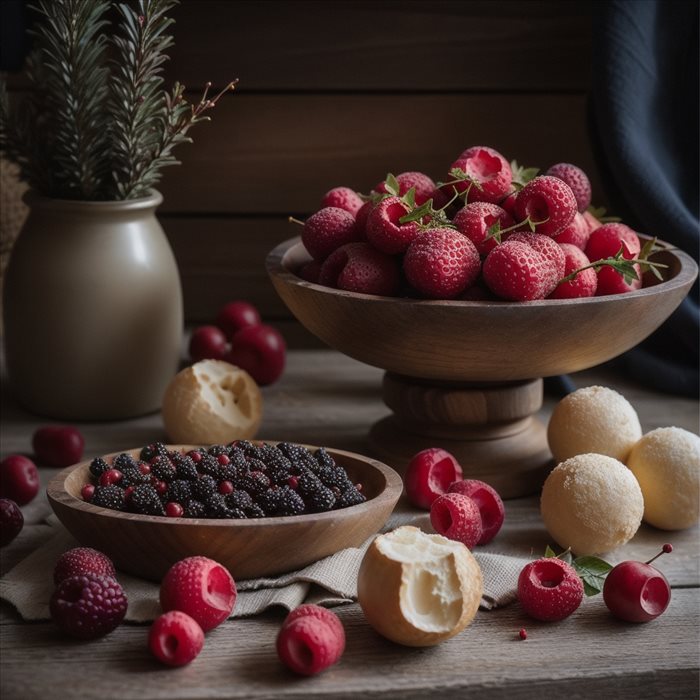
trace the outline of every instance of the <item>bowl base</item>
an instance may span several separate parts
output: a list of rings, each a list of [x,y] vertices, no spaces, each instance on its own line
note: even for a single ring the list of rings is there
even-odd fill
[[[402,474],[415,453],[430,447],[441,447],[454,455],[464,469],[464,477],[482,480],[493,486],[503,498],[513,498],[537,493],[553,464],[548,446],[545,426],[535,415],[542,405],[542,379],[505,383],[447,383],[423,380],[387,373],[383,385],[384,402],[395,412],[374,425],[370,432],[370,445],[373,453]]]

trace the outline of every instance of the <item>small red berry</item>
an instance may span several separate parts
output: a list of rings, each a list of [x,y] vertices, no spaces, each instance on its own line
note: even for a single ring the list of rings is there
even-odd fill
[[[263,324],[245,328],[237,332],[231,339],[231,347],[226,359],[232,364],[248,372],[257,383],[262,386],[269,385],[278,380],[282,374],[285,366],[286,356],[286,344],[280,332],[271,326]]]
[[[218,455],[217,460],[220,465],[226,465],[230,464],[230,458],[225,454],[220,454],[222,455]]]
[[[345,210],[355,218],[358,212],[362,207],[364,203],[361,197],[353,190],[347,187],[340,186],[332,189],[327,192],[322,199],[321,204],[321,208],[329,207],[333,207]]]
[[[622,248],[622,256],[626,259],[632,259],[638,256],[641,251],[641,242],[636,232],[627,225],[617,222],[604,224],[590,233],[585,249],[586,256],[593,262],[615,256]]]
[[[32,441],[34,452],[39,462],[51,467],[65,467],[79,462],[82,457],[85,442],[84,438],[78,429],[72,426],[45,426],[35,431]]]
[[[409,463],[404,476],[405,489],[408,498],[412,504],[420,508],[429,509],[434,500],[446,492],[449,486],[455,481],[462,479],[462,468],[454,457],[448,451],[438,448],[429,448],[416,453]]]
[[[297,476],[293,475],[289,477],[287,481],[287,485],[292,489],[296,490],[298,487],[299,480]]]
[[[64,579],[88,573],[115,578],[116,572],[111,559],[101,552],[92,548],[84,547],[76,547],[63,553],[56,563],[53,574],[54,584],[58,585]]]
[[[536,232],[545,235],[554,237],[566,228],[573,221],[577,208],[576,199],[570,187],[564,182],[558,178],[544,175],[536,177],[525,185],[517,195],[515,204],[516,216],[517,221],[523,221],[527,218],[536,225]]]
[[[110,469],[100,475],[99,482],[100,486],[106,486],[119,483],[122,479],[123,475],[121,471],[117,469]]]
[[[578,212],[582,213],[587,209],[591,202],[591,184],[585,172],[577,166],[567,163],[559,163],[552,166],[546,171],[546,175],[556,177],[563,181],[571,188],[576,200]]]
[[[523,610],[533,618],[544,621],[559,621],[571,615],[580,605],[583,599],[584,588],[581,580],[573,567],[560,559],[549,557],[530,562],[521,571],[518,581],[518,597]]]
[[[29,503],[38,493],[40,486],[38,471],[33,461],[21,455],[11,455],[0,461],[0,497],[8,498],[14,501],[20,506]]]
[[[207,359],[223,359],[227,350],[227,339],[224,333],[217,326],[209,325],[197,327],[191,334],[188,350],[190,359],[194,362],[198,362]]]
[[[578,270],[582,270],[572,279],[565,282],[560,282],[550,295],[550,298],[558,299],[590,297],[595,295],[597,289],[598,279],[596,272],[592,268],[582,269],[591,263],[581,248],[564,242],[561,246],[565,256],[565,262],[564,277]]]
[[[309,676],[317,674],[334,664],[339,660],[343,652],[345,644],[344,630],[342,636],[338,633],[338,629],[322,619],[312,615],[306,614],[283,624],[277,636],[276,645],[278,655],[281,661],[289,668],[297,674]]]
[[[85,484],[81,489],[81,497],[87,502],[91,501],[95,491],[95,486],[92,484]]]
[[[469,191],[467,202],[481,201],[495,203],[502,200],[512,188],[512,170],[510,165],[503,155],[494,149],[484,146],[475,146],[464,151],[454,163],[450,166],[450,170],[459,169],[479,184],[478,186],[467,181],[461,182],[451,186],[459,192]],[[449,180],[454,179],[449,175]]]
[[[505,510],[503,502],[498,492],[485,482],[473,479],[453,482],[449,487],[447,493],[457,493],[471,498],[477,505],[481,517],[482,533],[477,543],[480,545],[489,543],[501,529],[505,518]]]
[[[229,480],[224,480],[218,483],[218,493],[225,495],[232,493],[234,489],[233,483]]]
[[[0,548],[7,545],[23,530],[24,518],[20,508],[12,499],[0,498]]]
[[[453,224],[459,231],[471,240],[480,255],[485,255],[497,245],[498,241],[495,236],[489,237],[489,231],[497,222],[502,230],[514,225],[514,221],[508,212],[496,204],[485,202],[473,202],[460,209],[454,217]]]
[[[190,451],[188,454],[193,460],[195,463],[199,463],[202,459],[202,453],[198,451]]]
[[[184,512],[182,505],[176,502],[167,502],[165,508],[166,516],[178,518],[183,516]]]
[[[392,296],[397,293],[400,283],[399,266],[395,258],[377,250],[362,241],[345,245],[333,252],[323,263],[318,280],[319,284],[353,292],[386,296]]]
[[[415,191],[415,203],[420,206],[433,196],[436,186],[435,182],[427,175],[421,172],[413,171],[399,173],[396,177],[399,187],[399,196],[404,196],[413,187]],[[382,181],[372,189],[376,192],[387,194],[386,181]]]
[[[198,622],[204,632],[211,630],[229,617],[234,607],[237,595],[235,583],[227,569],[214,560],[201,556],[194,556],[182,560],[173,565],[162,580],[160,591],[160,600],[163,611],[179,610],[189,615]]]
[[[316,260],[321,261],[328,257],[333,251],[345,244],[359,240],[354,216],[343,209],[336,207],[325,207],[312,215],[305,221],[302,236],[302,243],[311,256]]]
[[[259,325],[261,321],[260,315],[256,307],[249,303],[244,301],[233,301],[224,305],[219,311],[216,318],[215,324],[224,333],[226,338],[230,338],[239,330],[245,327]]]
[[[156,480],[153,485],[158,494],[162,495],[166,493],[168,489],[168,486],[166,482],[161,480]]]
[[[478,506],[470,497],[457,493],[448,493],[438,497],[431,505],[430,516],[431,523],[436,532],[450,539],[463,543],[471,551],[479,541],[482,535],[482,521]]]
[[[663,545],[662,550],[665,553],[670,553],[673,551],[673,547],[671,543],[667,543]]]
[[[145,475],[149,475],[151,472],[151,467],[150,465],[143,462],[139,463],[139,470],[141,474]]]
[[[389,255],[400,254],[404,253],[412,241],[421,234],[417,222],[401,223],[400,219],[409,213],[409,206],[398,197],[391,196],[386,198],[374,205],[367,218],[366,231],[367,240],[376,249]]]
[[[135,489],[135,486],[131,485],[125,489],[124,494],[124,500],[127,501],[131,496]]]
[[[150,650],[157,659],[167,665],[176,667],[185,665],[196,658],[204,646],[204,633],[201,627],[192,617],[181,611],[173,610],[160,615],[153,623],[149,631],[148,644]]]
[[[521,640],[526,640],[528,635],[526,629],[522,627],[519,631],[518,635]]]

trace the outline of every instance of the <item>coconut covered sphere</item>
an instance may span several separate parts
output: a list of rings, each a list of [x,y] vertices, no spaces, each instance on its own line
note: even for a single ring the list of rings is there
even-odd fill
[[[591,386],[576,390],[568,395],[558,403],[553,412],[548,427],[548,441],[550,449],[557,463],[579,454],[592,453],[607,455],[625,463],[632,448],[642,436],[642,431],[638,416],[631,404],[620,394],[612,389],[600,386]]]
[[[628,466],[639,482],[645,503],[643,519],[652,526],[668,530],[677,530],[690,527],[700,520],[700,437],[686,430],[676,427],[663,427],[651,431],[642,437],[633,448],[628,459]]]
[[[570,547],[576,555],[589,555],[607,552],[628,542],[638,530],[644,510],[644,500],[639,484],[630,470],[619,461],[606,455],[588,453],[572,457],[559,464],[548,476],[543,487],[540,506],[542,518],[549,533],[563,549]]]

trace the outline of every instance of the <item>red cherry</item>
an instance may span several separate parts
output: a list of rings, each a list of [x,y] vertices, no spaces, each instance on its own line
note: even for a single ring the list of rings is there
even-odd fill
[[[217,457],[217,459],[218,463],[223,466],[230,464],[230,459],[228,455],[222,454]]]
[[[79,462],[82,457],[85,441],[78,429],[72,426],[45,426],[36,430],[33,436],[32,443],[34,452],[39,462],[51,467],[65,467]]]
[[[227,358],[229,362],[247,371],[259,385],[268,385],[274,383],[281,375],[284,369],[286,354],[286,346],[283,336],[274,328],[268,325],[248,326],[239,331],[231,338],[231,348]]]
[[[17,504],[11,499],[0,498],[0,548],[8,545],[22,530],[24,523],[23,515]]]
[[[404,478],[406,492],[411,503],[421,508],[429,509],[434,500],[446,492],[451,483],[462,478],[462,468],[454,457],[448,452],[439,448],[429,448],[416,454],[409,463]]]
[[[115,469],[110,469],[100,475],[99,482],[101,486],[106,486],[114,484],[120,482],[123,477],[122,471]]]
[[[35,464],[29,459],[20,455],[11,455],[0,461],[0,497],[11,499],[19,505],[24,505],[30,502],[38,493],[40,486],[38,471]]]
[[[81,497],[87,502],[91,501],[94,494],[95,488],[94,484],[85,484],[81,489]]]
[[[256,307],[249,303],[244,301],[234,301],[226,304],[218,312],[215,323],[224,332],[226,337],[230,338],[237,332],[242,329],[247,327],[256,326],[261,324],[261,317]]]
[[[613,568],[607,575],[603,589],[604,602],[612,613],[620,619],[631,622],[646,622],[654,619],[663,613],[668,606],[671,596],[671,590],[667,579],[659,570],[649,564],[662,554],[673,550],[671,545],[664,545],[662,552],[648,562],[624,561]]]
[[[469,497],[475,501],[480,513],[482,522],[482,533],[477,545],[487,544],[493,539],[502,527],[505,516],[504,504],[498,493],[489,485],[482,481],[476,480],[455,481],[448,489],[448,493],[458,493]]]
[[[183,517],[184,511],[182,505],[176,502],[168,502],[165,507],[166,515],[169,517]]]
[[[224,480],[218,483],[218,491],[220,494],[227,495],[233,492],[234,488],[233,483],[229,480]]]
[[[196,362],[207,359],[223,359],[226,353],[227,347],[226,335],[216,326],[209,325],[199,327],[194,330],[190,339],[189,348],[189,355],[192,361]]]

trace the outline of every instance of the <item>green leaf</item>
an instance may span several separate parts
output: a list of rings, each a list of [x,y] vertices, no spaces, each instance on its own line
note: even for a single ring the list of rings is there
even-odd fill
[[[415,207],[415,187],[411,187],[402,198],[405,203],[412,209]]]
[[[501,223],[499,219],[495,223],[490,226],[487,230],[487,234],[484,240],[488,240],[492,238],[496,239],[497,243],[501,244]]]
[[[548,545],[547,544],[545,551],[544,557],[547,558],[556,558],[556,554],[552,548]]]
[[[385,179],[385,188],[391,195],[395,196],[399,196],[400,186],[396,178],[392,173],[388,173]]]
[[[592,205],[588,205],[590,206],[586,210],[596,218],[600,220],[601,218],[605,216],[606,211],[605,207],[599,207],[597,208]]]
[[[511,176],[512,184],[516,189],[520,189],[537,176],[541,169],[534,167],[525,167],[518,164],[516,160],[512,160],[511,162],[512,178]]]
[[[584,584],[584,592],[586,596],[594,596],[602,591],[606,575],[613,568],[611,564],[597,557],[591,556],[584,556],[574,559],[572,563],[574,568]]]

